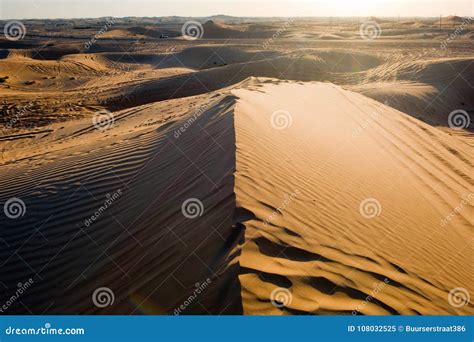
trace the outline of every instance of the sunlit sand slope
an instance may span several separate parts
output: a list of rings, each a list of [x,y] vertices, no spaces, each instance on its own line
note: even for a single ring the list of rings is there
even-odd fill
[[[315,83],[298,84],[266,82],[232,92],[239,98],[235,116],[236,141],[237,145],[235,190],[241,221],[246,227],[245,242],[240,260],[243,307],[246,314],[449,314],[474,313],[472,304],[456,309],[448,304],[448,293],[452,288],[463,287],[473,292],[473,276],[465,270],[472,265],[472,225],[473,221],[472,194],[472,153],[467,145],[405,114],[360,95],[331,84]],[[460,205],[462,210],[450,215]]]

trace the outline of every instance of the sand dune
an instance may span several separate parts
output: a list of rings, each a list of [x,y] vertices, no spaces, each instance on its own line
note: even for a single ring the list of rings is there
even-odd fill
[[[455,107],[469,111],[474,107],[474,102],[471,85],[474,81],[474,67],[472,58],[441,58],[439,59],[430,59],[389,63],[377,67],[367,72],[366,81],[349,88],[382,102],[387,101],[390,105],[399,110],[412,115],[434,125],[441,126],[447,126],[449,114]],[[474,131],[473,123],[465,129]]]
[[[63,313],[100,312],[90,301],[92,291],[105,283],[114,288],[116,305],[103,313],[134,312],[172,313],[193,291],[195,283],[212,279],[212,295],[191,311],[220,313],[241,311],[240,293],[232,246],[238,242],[239,235],[231,226],[235,198],[233,194],[233,173],[235,166],[234,146],[233,117],[228,109],[234,98],[229,95],[204,100],[207,106],[194,129],[176,140],[173,133],[194,114],[187,111],[197,103],[191,100],[132,109],[116,114],[114,128],[103,133],[94,128],[88,119],[49,133],[35,144],[36,148],[25,148],[22,155],[15,155],[16,163],[2,166],[0,185],[2,203],[14,193],[26,202],[29,214],[21,222],[21,230],[13,229],[18,223],[2,219],[2,226],[12,233],[2,236],[2,282],[8,286],[24,273],[15,272],[28,263],[38,284],[23,301],[31,310]],[[199,221],[188,219],[181,214],[181,204],[192,195],[204,203],[205,211]],[[12,250],[19,248],[21,237],[29,234],[40,221],[42,231],[23,245],[20,259],[10,256]],[[86,223],[110,198],[114,199],[109,211]],[[215,138],[211,146],[208,134],[201,134],[203,129]],[[170,167],[170,162],[181,171]],[[194,159],[191,165],[188,155]]]
[[[2,280],[9,288],[23,276],[42,280],[25,295],[23,302],[36,313],[171,313],[203,284],[210,288],[185,308],[187,313],[296,314],[300,313],[423,314],[473,313],[472,305],[455,310],[445,300],[450,289],[459,285],[470,289],[473,277],[462,268],[469,263],[473,213],[471,205],[442,228],[440,222],[472,187],[470,149],[460,141],[404,114],[358,94],[327,83],[303,83],[251,78],[224,91],[130,108],[114,113],[114,124],[106,131],[95,130],[89,119],[54,125],[33,142],[27,139],[4,157],[0,180],[0,202],[15,196],[24,199],[28,213],[19,223],[1,219],[7,233],[2,236]],[[91,303],[90,294],[99,286],[113,286],[115,305],[100,310]],[[374,197],[380,203],[381,215],[369,220],[358,212],[361,201]],[[201,216],[193,220],[183,216],[182,204],[192,197],[202,202]],[[291,294],[292,301],[278,309],[269,302],[275,288],[286,288]],[[273,128],[271,114],[279,109],[292,123],[285,129]],[[381,282],[384,286],[369,304],[361,304]],[[110,197],[113,201],[103,212],[99,210]],[[14,307],[11,312],[22,312],[22,307]],[[101,212],[92,220],[91,213]]]
[[[270,83],[233,91],[239,98],[235,116],[237,155],[236,187],[237,205],[247,213],[245,239],[240,263],[244,270],[240,276],[245,314],[330,313],[349,314],[353,311],[364,314],[434,314],[459,313],[444,300],[450,289],[460,284],[470,286],[473,277],[462,272],[463,265],[469,265],[469,237],[472,233],[473,213],[472,206],[450,223],[449,238],[439,222],[472,190],[470,149],[449,136],[388,107],[359,95],[329,84],[274,84]],[[270,302],[272,291],[280,287],[288,289],[293,300],[279,310]],[[380,215],[372,219],[364,218],[359,211],[360,203],[369,198],[375,198]],[[271,114],[281,109],[281,125],[291,123],[287,128],[278,130],[271,126]],[[384,287],[374,301],[366,305],[359,305],[378,286]],[[462,312],[472,312],[472,306]],[[459,248],[465,249],[461,255]]]

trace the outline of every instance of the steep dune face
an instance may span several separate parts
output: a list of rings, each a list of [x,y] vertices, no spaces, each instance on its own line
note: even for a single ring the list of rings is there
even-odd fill
[[[448,314],[473,312],[472,306],[454,310],[447,302],[448,292],[454,287],[472,287],[472,275],[462,271],[470,263],[473,214],[472,202],[445,224],[445,217],[466,198],[472,197],[472,154],[469,149],[450,137],[395,110],[359,95],[328,84],[285,84],[275,85],[271,83],[233,91],[239,98],[235,117],[237,152],[236,192],[237,204],[248,215],[243,219],[246,229],[241,264],[242,296],[245,314],[331,313],[392,314]],[[271,300],[277,300],[277,305],[272,305]]]
[[[198,108],[195,101],[187,100],[141,107],[115,113],[113,121],[108,121],[109,130],[98,130],[89,119],[58,128],[13,155],[12,146],[6,151],[17,161],[1,167],[0,198],[2,205],[11,198],[21,198],[25,205],[25,216],[14,220],[1,215],[0,222],[2,229],[0,259],[2,285],[6,287],[0,296],[3,303],[19,283],[32,278],[35,282],[19,303],[10,308],[10,313],[23,313],[26,307],[33,313],[74,313],[172,314],[186,302],[186,307],[178,313],[241,313],[240,286],[238,282],[235,245],[239,242],[241,230],[233,228],[233,212],[235,205],[233,174],[235,167],[235,142],[232,107],[234,96],[201,97]],[[114,306],[99,309],[91,299],[95,289],[108,286],[115,294]],[[190,303],[188,298],[196,293],[199,288],[204,294]]]
[[[472,274],[466,271],[472,252],[472,152],[464,142],[371,99],[329,83],[304,83],[252,78],[232,87],[194,97],[169,100],[106,114],[105,128],[89,119],[47,126],[43,132],[29,136],[19,134],[0,141],[4,163],[0,170],[0,204],[17,197],[25,203],[25,215],[14,220],[1,215],[0,277],[6,290],[0,293],[0,300],[6,300],[18,284],[34,278],[34,286],[10,309],[10,313],[32,313],[193,314],[459,314],[474,313],[471,304],[456,309],[448,304],[448,291],[459,286],[472,291]],[[95,289],[108,286],[115,294],[114,305],[98,308],[92,300]]]

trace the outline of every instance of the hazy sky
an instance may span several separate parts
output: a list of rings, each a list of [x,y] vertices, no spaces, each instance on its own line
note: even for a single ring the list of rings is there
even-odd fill
[[[171,15],[186,16],[206,16],[216,14],[223,14],[237,16],[399,16],[431,16],[448,15],[473,16],[474,0],[324,0],[284,0],[245,0],[237,1],[229,0],[211,1],[189,0],[168,1],[154,0],[0,0],[0,19],[48,18],[70,18],[112,16],[116,17],[133,16],[167,16]]]

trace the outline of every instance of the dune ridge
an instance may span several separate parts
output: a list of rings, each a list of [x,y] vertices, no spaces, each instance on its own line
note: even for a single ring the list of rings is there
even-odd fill
[[[470,261],[473,214],[472,203],[441,228],[440,223],[472,188],[472,152],[466,143],[392,108],[331,83],[303,83],[251,77],[231,87],[206,94],[147,104],[114,112],[115,121],[108,130],[97,130],[88,119],[53,125],[33,143],[23,138],[14,152],[7,153],[0,177],[0,203],[15,195],[25,201],[28,215],[21,219],[21,229],[15,229],[19,223],[0,218],[6,230],[0,255],[3,283],[9,288],[31,276],[39,282],[21,300],[35,313],[149,313],[172,314],[204,283],[210,286],[181,313],[241,314],[473,314],[473,304],[455,310],[446,300],[449,290],[460,285],[471,290],[472,276],[462,270]],[[115,305],[99,310],[91,301],[91,294],[96,287],[111,285],[115,294]],[[187,199],[198,199],[202,204],[201,216],[191,219],[183,216],[182,205]],[[369,219],[361,215],[360,203],[374,197],[380,204],[379,216]],[[277,307],[270,302],[274,288],[286,288],[291,294],[291,301]],[[117,199],[88,226],[86,222],[111,195]],[[283,115],[285,127],[271,117],[276,112]],[[362,304],[375,288],[380,288],[369,303]],[[18,303],[11,312],[23,313],[25,309]]]

